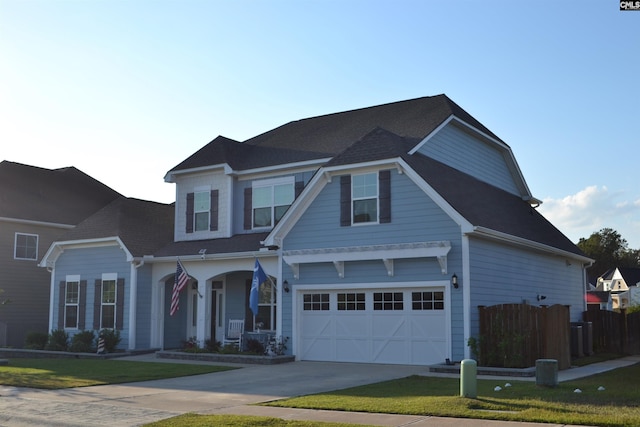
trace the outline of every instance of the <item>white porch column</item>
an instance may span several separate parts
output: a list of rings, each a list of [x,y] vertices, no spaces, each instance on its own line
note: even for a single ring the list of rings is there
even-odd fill
[[[212,292],[206,288],[211,288],[204,278],[198,278],[198,288],[197,290],[198,294],[197,303],[196,336],[199,345],[203,348],[207,335],[207,328],[210,323],[209,319],[211,314],[210,305],[210,298],[206,298]]]

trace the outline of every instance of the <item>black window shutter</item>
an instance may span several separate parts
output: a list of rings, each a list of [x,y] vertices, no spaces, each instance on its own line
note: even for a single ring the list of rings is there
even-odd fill
[[[244,189],[244,229],[249,231],[252,227],[252,187],[248,187]]]
[[[299,195],[300,195],[304,188],[304,182],[302,181],[296,181],[295,184],[295,190],[294,188],[295,194],[295,198],[297,199]]]
[[[93,330],[100,330],[101,304],[101,293],[102,283],[100,279],[95,279],[94,300],[94,309]]]
[[[194,229],[194,193],[188,193],[186,200],[187,204],[186,209],[186,233],[193,233]]]
[[[64,329],[65,304],[65,300],[66,282],[61,280],[60,284],[59,297],[59,301],[58,306],[59,304],[58,323],[58,329]]]
[[[79,284],[80,290],[79,288],[80,293],[79,297],[78,329],[85,330],[86,316],[86,303],[87,281],[82,279]]]
[[[380,212],[379,223],[391,223],[391,205],[390,182],[390,170],[383,170],[379,172],[379,198]]]
[[[218,231],[218,222],[219,200],[219,190],[212,190],[210,196],[210,207],[211,205],[210,214],[210,231]]]
[[[351,226],[351,175],[343,175],[340,179],[340,226]]]
[[[125,294],[124,296],[125,288],[125,283],[124,278],[117,278],[117,287],[116,294],[117,298],[116,303],[116,323],[115,327],[118,331],[123,329],[124,312],[124,306]]]

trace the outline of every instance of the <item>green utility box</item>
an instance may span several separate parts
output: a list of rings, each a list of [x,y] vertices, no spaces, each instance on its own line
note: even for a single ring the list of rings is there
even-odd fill
[[[461,361],[460,378],[460,396],[464,397],[473,398],[477,398],[477,362],[472,359],[465,359]]]

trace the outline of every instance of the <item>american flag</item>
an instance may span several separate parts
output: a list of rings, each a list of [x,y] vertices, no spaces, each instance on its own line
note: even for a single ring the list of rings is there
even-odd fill
[[[170,315],[172,316],[178,311],[180,292],[186,285],[188,283],[189,277],[186,271],[178,259],[177,265],[174,284],[172,294],[170,310]]]

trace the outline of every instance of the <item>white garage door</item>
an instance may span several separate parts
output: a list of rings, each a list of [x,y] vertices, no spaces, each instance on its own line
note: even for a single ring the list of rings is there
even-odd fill
[[[304,291],[298,292],[299,334],[299,356],[301,360],[425,365],[444,362],[448,355],[448,342],[446,332],[447,307],[444,288],[407,288],[399,289]]]

